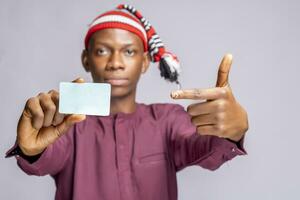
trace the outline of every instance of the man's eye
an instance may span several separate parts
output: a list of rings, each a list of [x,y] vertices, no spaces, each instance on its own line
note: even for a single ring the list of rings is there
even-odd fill
[[[125,52],[126,56],[133,56],[135,53],[135,51],[130,49],[127,49]]]
[[[97,49],[96,52],[97,55],[101,55],[101,56],[109,54],[107,53],[109,52],[105,49]]]

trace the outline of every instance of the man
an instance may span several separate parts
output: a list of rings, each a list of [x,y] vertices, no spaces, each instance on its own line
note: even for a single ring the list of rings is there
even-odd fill
[[[94,83],[111,83],[111,101],[110,116],[64,115],[58,112],[59,93],[54,90],[45,93],[41,93],[27,101],[18,124],[16,145],[8,152],[7,156],[16,155],[19,166],[27,173],[33,175],[44,175],[49,174],[54,178],[57,188],[55,199],[59,200],[74,199],[114,199],[173,200],[177,199],[177,191],[176,172],[188,166],[195,165],[214,170],[237,155],[245,154],[242,145],[244,135],[248,127],[246,112],[236,101],[228,84],[228,74],[232,59],[232,55],[226,55],[221,62],[216,87],[209,89],[178,90],[172,93],[171,97],[177,99],[184,98],[208,101],[197,102],[189,106],[186,112],[182,106],[175,104],[155,104],[147,105],[135,102],[136,90],[140,76],[147,71],[150,61],[160,62],[161,75],[166,79],[172,82],[178,82],[179,65],[175,56],[167,51],[153,28],[134,7],[126,5],[120,5],[117,10],[107,12],[97,17],[90,26],[85,39],[85,48],[82,54],[82,63],[85,70],[91,73]],[[82,84],[83,80],[79,78],[74,81]]]

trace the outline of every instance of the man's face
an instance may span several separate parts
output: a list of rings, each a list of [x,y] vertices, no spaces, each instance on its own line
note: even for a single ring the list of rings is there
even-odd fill
[[[110,83],[112,87],[112,91],[111,92],[112,98],[121,98],[126,96],[135,94],[137,84],[141,74],[145,72],[149,65],[149,61],[147,52],[144,52],[144,49],[142,41],[138,36],[128,31],[120,29],[115,29],[105,29],[94,33],[91,38],[89,43],[88,50],[83,52],[82,59],[83,64],[86,71],[90,71],[94,82],[99,83]]]

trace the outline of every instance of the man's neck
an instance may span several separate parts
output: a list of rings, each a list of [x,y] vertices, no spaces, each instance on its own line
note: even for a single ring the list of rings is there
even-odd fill
[[[134,112],[136,108],[135,95],[129,95],[129,96],[121,98],[113,98],[111,99],[110,112],[111,114],[115,114],[120,112],[127,113],[132,113]]]

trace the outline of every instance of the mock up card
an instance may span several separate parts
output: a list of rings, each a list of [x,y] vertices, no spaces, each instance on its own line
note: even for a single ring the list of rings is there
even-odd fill
[[[111,85],[106,83],[81,83],[61,82],[59,88],[59,112],[66,114],[80,114],[91,115],[108,116],[110,113],[110,105],[111,89]]]

